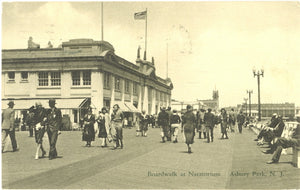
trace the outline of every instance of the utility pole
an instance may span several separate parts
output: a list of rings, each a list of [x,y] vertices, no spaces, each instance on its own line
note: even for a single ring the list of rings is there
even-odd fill
[[[247,114],[247,100],[249,99],[245,98],[244,97],[245,104],[246,116]]]
[[[254,92],[251,90],[247,90],[247,92],[249,95],[249,117],[251,117],[251,94]]]
[[[264,77],[262,76],[264,76],[264,71],[263,69],[255,71],[257,70],[253,69],[253,73],[254,77],[257,77],[258,87],[258,117],[259,115],[258,121],[261,121],[261,109],[260,94],[260,76]]]

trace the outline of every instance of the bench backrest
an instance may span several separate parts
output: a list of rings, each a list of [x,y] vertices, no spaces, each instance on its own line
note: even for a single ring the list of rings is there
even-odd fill
[[[292,137],[293,133],[296,129],[299,124],[298,122],[285,122],[285,126],[283,131],[281,137],[290,138]]]

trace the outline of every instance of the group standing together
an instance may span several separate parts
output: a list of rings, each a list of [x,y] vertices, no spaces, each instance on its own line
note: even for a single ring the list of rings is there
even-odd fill
[[[39,159],[39,150],[43,151],[42,152],[42,157],[46,156],[46,152],[42,144],[43,140],[44,133],[47,132],[50,147],[49,150],[49,160],[55,159],[58,155],[56,148],[56,143],[61,130],[62,123],[62,119],[61,112],[55,105],[56,104],[55,99],[49,99],[49,105],[50,109],[45,109],[40,102],[36,102],[35,108],[34,106],[29,109],[29,113],[26,119],[27,124],[35,131],[35,141],[37,145],[36,153],[35,155],[35,159]],[[10,135],[11,140],[13,149],[13,151],[17,151],[17,143],[15,137],[14,121],[15,113],[13,109],[14,105],[14,101],[9,101],[8,105],[10,106],[7,109],[3,111],[2,116],[2,152],[4,152],[6,136]]]
[[[172,114],[170,106],[167,110],[165,107],[162,107],[160,113],[158,114],[158,118],[157,122],[161,129],[161,142],[164,143],[167,141],[171,141],[172,136],[173,138],[173,142],[176,143],[179,141],[177,139],[179,128],[183,128],[181,130],[184,134],[185,142],[187,145],[188,153],[191,153],[191,144],[193,144],[195,135],[198,131],[199,135],[199,139],[202,139],[202,133],[205,140],[206,138],[208,143],[213,142],[214,138],[214,129],[217,124],[221,124],[221,132],[222,134],[221,139],[229,139],[227,132],[229,130],[234,133],[236,123],[237,121],[239,128],[239,132],[242,133],[242,127],[245,121],[245,116],[241,110],[236,117],[233,108],[228,115],[224,108],[221,109],[220,115],[215,115],[210,108],[206,110],[202,109],[195,114],[193,113],[193,109],[191,105],[187,105],[185,113],[180,117],[175,109]]]
[[[119,146],[121,149],[124,147],[123,140],[123,135],[124,117],[123,113],[120,109],[119,104],[114,104],[113,109],[111,116],[109,116],[108,111],[105,107],[101,109],[97,118],[92,114],[92,108],[88,108],[88,112],[87,113],[82,120],[83,127],[82,140],[86,141],[86,145],[87,147],[91,147],[91,142],[96,140],[95,139],[96,133],[94,125],[96,122],[98,126],[98,138],[100,138],[101,142],[101,147],[107,147],[107,142],[111,142],[114,141],[115,143],[113,149],[117,149]]]

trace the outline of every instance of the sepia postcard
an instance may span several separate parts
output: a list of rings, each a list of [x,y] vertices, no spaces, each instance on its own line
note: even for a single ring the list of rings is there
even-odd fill
[[[1,77],[2,141],[2,189],[300,189],[300,88],[300,1],[288,1],[78,1],[3,1],[1,5],[2,29]]]

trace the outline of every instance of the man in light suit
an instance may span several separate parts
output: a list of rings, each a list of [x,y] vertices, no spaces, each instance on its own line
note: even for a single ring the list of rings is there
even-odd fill
[[[9,107],[2,112],[2,153],[4,152],[5,142],[8,135],[9,135],[11,140],[13,151],[13,152],[18,151],[17,147],[17,143],[15,137],[15,130],[14,126],[15,118],[15,112],[13,108],[15,104],[14,103],[13,101],[9,101],[8,105]]]

